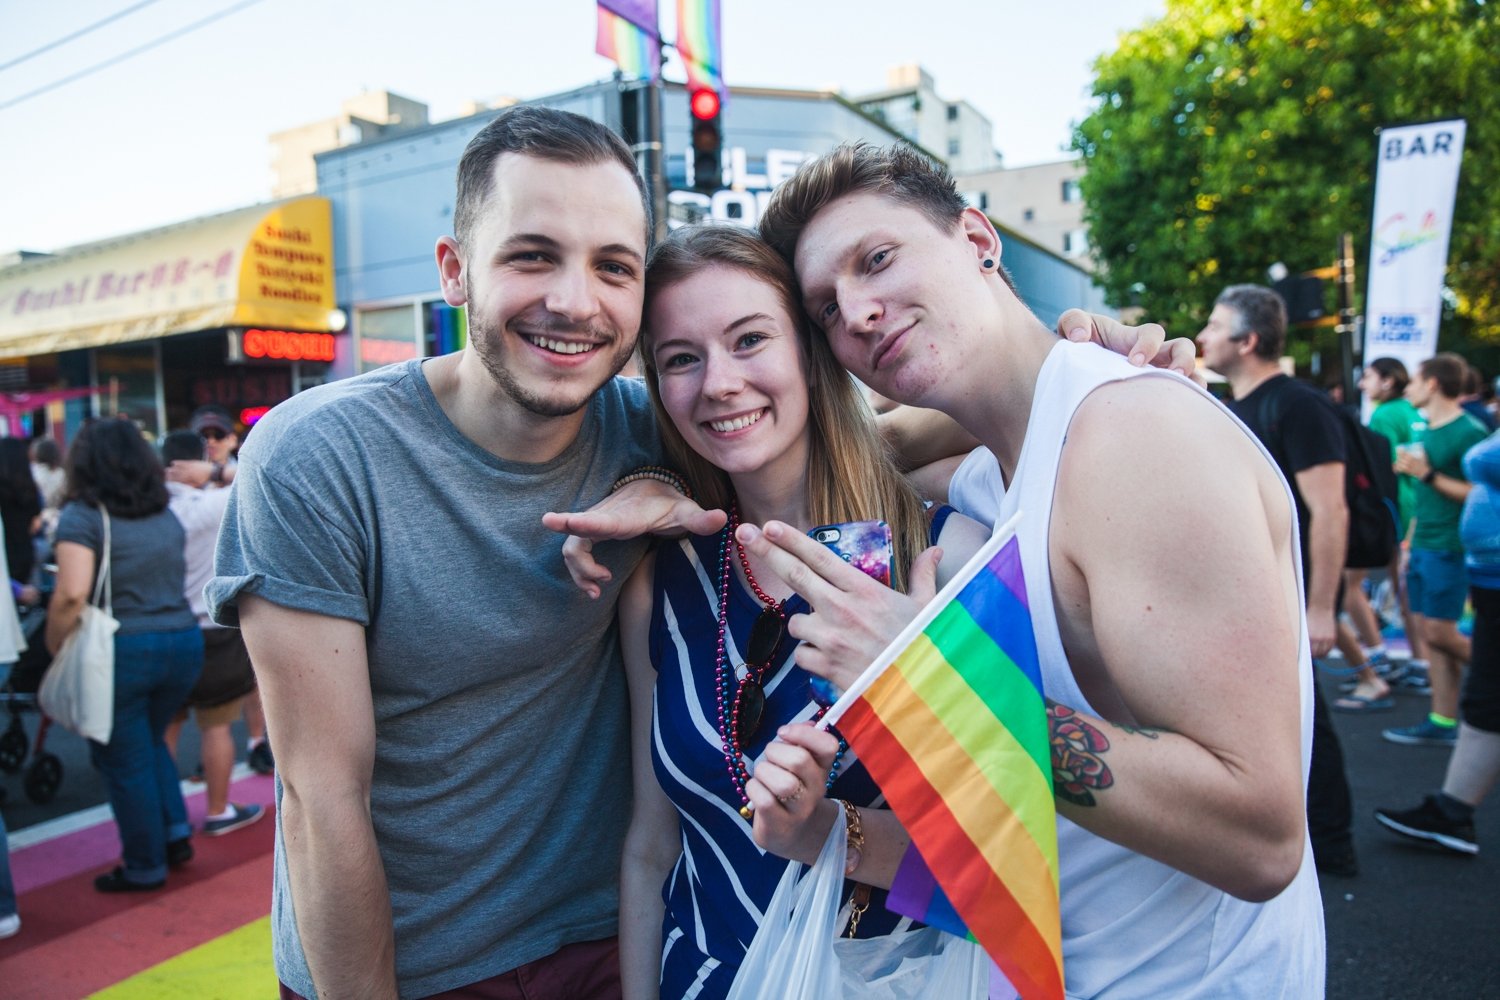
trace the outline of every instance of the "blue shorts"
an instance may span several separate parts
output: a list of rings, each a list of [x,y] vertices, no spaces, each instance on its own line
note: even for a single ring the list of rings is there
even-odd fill
[[[1468,593],[1468,578],[1462,551],[1453,553],[1413,548],[1410,552],[1407,580],[1409,601],[1412,612],[1434,619],[1456,621],[1462,617]]]

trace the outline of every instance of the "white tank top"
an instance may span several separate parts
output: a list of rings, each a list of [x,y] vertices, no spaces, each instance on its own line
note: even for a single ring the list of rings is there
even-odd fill
[[[1321,901],[1309,841],[1304,838],[1303,862],[1293,883],[1274,899],[1260,905],[1240,900],[1168,866],[1101,838],[1059,815],[1058,828],[1064,967],[1067,996],[1082,998],[1242,997],[1248,1000],[1324,996],[1325,941]],[[1205,391],[1173,372],[1136,368],[1119,356],[1097,347],[1058,341],[1040,370],[1028,428],[1010,491],[1006,491],[993,453],[981,448],[962,464],[950,484],[949,500],[958,510],[994,525],[1023,510],[1018,534],[1046,696],[1082,711],[1097,714],[1079,689],[1066,658],[1056,619],[1048,552],[1051,503],[1067,431],[1076,408],[1094,388],[1123,378],[1155,377],[1173,380],[1212,400]],[[1297,662],[1284,667],[1297,671],[1302,715],[1301,742],[1304,794],[1311,751],[1312,669],[1304,614]],[[1289,543],[1301,578],[1295,511],[1289,489],[1286,500],[1292,513]],[[1275,463],[1249,430],[1235,420],[1275,471]]]

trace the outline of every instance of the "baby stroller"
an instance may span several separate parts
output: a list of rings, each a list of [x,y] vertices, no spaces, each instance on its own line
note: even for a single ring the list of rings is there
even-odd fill
[[[9,723],[0,737],[0,770],[10,775],[20,771],[30,753],[32,760],[23,779],[24,794],[39,806],[53,800],[64,776],[61,759],[44,749],[51,722],[41,710],[36,698],[42,677],[52,659],[45,646],[46,607],[42,603],[21,613],[21,624],[28,646],[14,665],[5,685],[0,688],[0,705],[8,709]],[[34,744],[29,740],[23,718],[26,713],[35,713],[39,720]]]

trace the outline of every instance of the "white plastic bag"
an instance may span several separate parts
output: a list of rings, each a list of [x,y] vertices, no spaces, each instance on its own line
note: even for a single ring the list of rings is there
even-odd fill
[[[931,997],[946,1000],[984,1000],[988,992],[988,962],[978,945],[931,928],[869,939],[844,939],[837,936],[847,919],[840,909],[846,849],[845,823],[835,821],[813,867],[789,863],[728,994],[728,1000],[914,1000]]]
[[[112,732],[114,701],[114,636],[120,624],[112,615],[112,590],[110,580],[110,526],[108,513],[101,507],[103,519],[103,542],[100,570],[91,602],[83,608],[77,625],[64,641],[45,673],[38,690],[37,699],[44,713],[60,725],[98,743],[108,743]]]

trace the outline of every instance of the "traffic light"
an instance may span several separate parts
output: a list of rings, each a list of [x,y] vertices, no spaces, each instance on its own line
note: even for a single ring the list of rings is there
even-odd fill
[[[693,170],[693,189],[710,195],[720,189],[722,178],[721,154],[722,136],[720,116],[721,104],[719,92],[708,87],[690,90],[689,100],[692,117],[691,141]]]
[[[1287,276],[1272,285],[1286,303],[1289,326],[1321,319],[1325,313],[1324,284],[1320,277],[1308,274]]]

